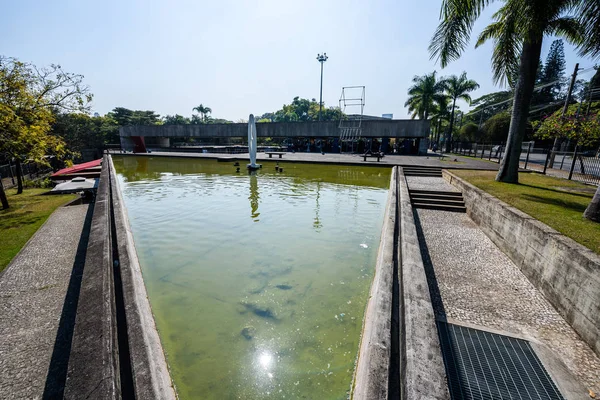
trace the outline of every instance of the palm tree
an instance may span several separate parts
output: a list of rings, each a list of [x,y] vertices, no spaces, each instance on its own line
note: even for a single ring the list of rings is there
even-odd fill
[[[444,81],[436,79],[436,71],[422,76],[415,76],[412,81],[415,84],[408,89],[409,98],[405,103],[405,107],[408,107],[413,119],[418,116],[421,119],[428,119],[431,112],[435,109],[436,103],[440,102],[444,96],[443,92],[445,88]]]
[[[496,180],[506,182],[517,183],[520,152],[528,118],[530,102],[533,92],[544,36],[562,36],[569,42],[577,46],[580,55],[600,56],[600,2],[596,0],[501,0],[504,4],[493,16],[495,21],[484,29],[477,40],[476,47],[491,39],[495,42],[492,58],[494,80],[498,83],[512,82],[514,76],[518,76],[515,86],[511,120],[505,156],[501,164]],[[432,39],[429,49],[432,57],[440,60],[443,68],[451,61],[458,59],[468,43],[475,20],[479,17],[484,9],[493,0],[443,0],[440,23]]]
[[[591,202],[586,209],[584,213],[584,217],[588,219],[596,222],[600,222],[600,184],[595,193]]]
[[[441,135],[442,123],[444,120],[448,121],[450,114],[450,107],[449,103],[450,99],[444,95],[439,100],[436,104],[432,116],[432,121],[437,127],[436,129],[435,140],[439,148],[439,143]]]
[[[445,89],[447,95],[452,101],[449,129],[446,138],[446,152],[450,152],[451,136],[453,131],[456,102],[459,99],[463,100],[470,104],[471,100],[469,93],[479,88],[479,84],[473,80],[467,79],[466,72],[464,72],[458,77],[453,75],[445,79]]]
[[[201,117],[204,122],[206,122],[207,116],[208,114],[212,113],[212,109],[210,107],[206,107],[202,105],[204,104],[200,104],[199,106],[193,108],[193,111],[196,111],[201,114]]]

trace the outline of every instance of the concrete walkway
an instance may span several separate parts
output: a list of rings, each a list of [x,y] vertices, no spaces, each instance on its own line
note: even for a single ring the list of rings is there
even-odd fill
[[[347,154],[325,153],[326,154],[299,152],[293,153],[289,152],[284,154],[281,160],[276,155],[270,158],[264,153],[257,153],[257,160],[262,161],[278,161],[283,162],[287,161],[321,163],[327,163],[392,166],[396,165],[409,166],[431,166],[449,169],[463,169],[498,170],[498,165],[489,161],[453,155],[450,155],[441,160],[438,154],[432,153],[426,156],[387,155],[378,162],[372,158],[367,158],[366,163],[361,156],[357,154]],[[234,154],[200,153],[190,153],[159,151],[154,151],[149,154],[135,154],[141,156],[166,156],[200,158],[224,158],[249,159],[248,153]],[[110,154],[119,154],[117,151]],[[130,155],[133,153],[126,153]]]
[[[596,393],[600,393],[600,360],[591,349],[564,320],[543,296],[529,281],[512,261],[496,246],[466,214],[433,210],[415,209],[415,219],[435,312],[438,319],[486,330],[499,331],[541,343],[551,350],[566,366],[582,385]],[[415,188],[417,180],[427,179],[428,190],[448,191],[449,186],[443,178],[410,178],[408,187]]]
[[[80,283],[93,206],[85,205],[73,205],[57,209],[13,260],[0,276],[0,399],[22,399],[61,398],[65,381]]]

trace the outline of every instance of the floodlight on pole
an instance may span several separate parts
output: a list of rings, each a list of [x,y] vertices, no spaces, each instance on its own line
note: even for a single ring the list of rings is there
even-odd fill
[[[325,61],[327,61],[328,57],[325,52],[322,54],[318,54],[316,59],[320,62],[321,66],[321,73],[320,88],[320,92],[319,113],[319,121],[321,121],[322,113],[322,104],[323,106],[322,97],[323,77],[323,65]]]

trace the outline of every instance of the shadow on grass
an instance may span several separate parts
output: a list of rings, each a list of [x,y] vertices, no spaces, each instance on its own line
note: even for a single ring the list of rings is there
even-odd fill
[[[540,203],[557,206],[563,208],[582,213],[584,212],[587,206],[582,204],[567,200],[546,197],[529,194],[521,194],[523,199],[535,202]]]
[[[46,219],[49,215],[44,215],[36,214],[38,215],[25,216],[28,214],[33,214],[33,211],[25,211],[19,216],[10,220],[5,224],[0,225],[0,229],[11,229],[15,228],[16,229],[21,228],[27,225],[31,225],[39,223],[41,219],[42,220]]]
[[[560,194],[563,194],[575,196],[588,198],[592,199],[591,198],[590,194],[573,192],[574,191],[568,191],[556,189],[540,186],[528,184],[523,183],[513,184],[508,183],[508,185],[513,185],[527,187],[531,188],[535,190],[541,190],[548,191]]]

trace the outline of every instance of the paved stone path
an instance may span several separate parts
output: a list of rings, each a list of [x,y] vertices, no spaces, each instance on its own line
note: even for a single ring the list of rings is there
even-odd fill
[[[285,153],[280,160],[277,155],[270,159],[265,153],[257,153],[257,160],[262,161],[298,161],[328,163],[351,163],[360,165],[371,164],[385,166],[397,165],[416,166],[432,166],[445,168],[491,170],[498,170],[498,164],[483,160],[453,155],[448,156],[441,161],[437,154],[431,153],[427,156],[387,155],[378,162],[371,158],[367,158],[367,162],[363,161],[363,157],[357,154],[339,154],[327,153],[323,155],[318,153],[295,152],[297,153]],[[248,159],[248,153],[236,154],[196,153],[188,153],[161,151],[155,151],[150,154],[141,154],[152,156],[194,157],[201,158],[233,157],[237,158]],[[458,162],[454,162],[455,158]],[[120,154],[116,152],[113,154]]]
[[[409,189],[416,190],[443,191],[456,192],[460,191],[445,181],[443,178],[435,177],[427,177],[407,176],[406,178]]]
[[[0,399],[26,399],[61,398],[68,359],[68,353],[75,313],[79,279],[83,266],[87,237],[82,231],[90,231],[86,221],[91,220],[91,208],[86,204],[58,208],[12,261],[0,276]]]
[[[434,210],[415,209],[415,217],[421,242],[427,245],[422,247],[423,258],[427,271],[436,316],[446,318],[451,322],[464,323],[507,332],[538,341],[550,348],[585,387],[600,393],[600,360],[591,349],[564,320],[543,296],[529,281],[518,268],[483,232],[466,214]],[[427,178],[429,190],[447,190],[447,184],[443,178]],[[414,186],[410,178],[409,187]]]

